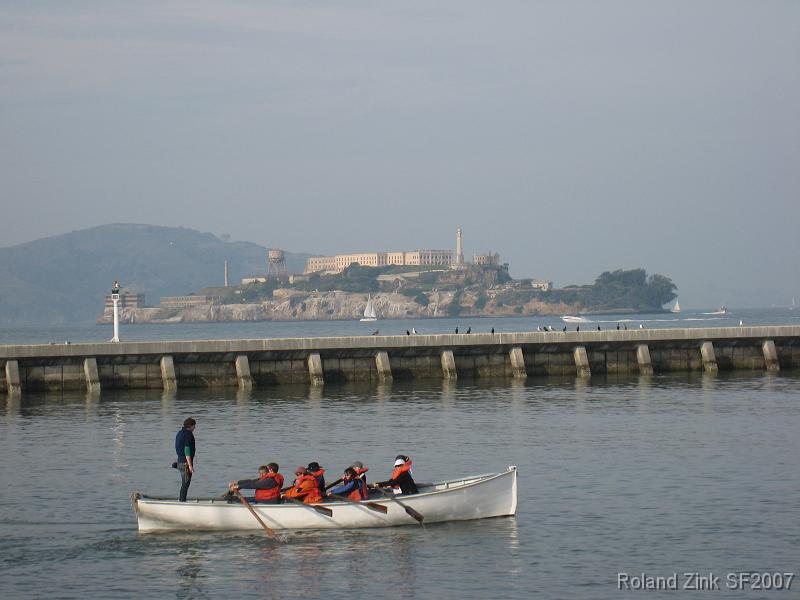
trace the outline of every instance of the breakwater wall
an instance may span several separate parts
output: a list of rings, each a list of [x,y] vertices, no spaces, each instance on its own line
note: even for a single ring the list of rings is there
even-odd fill
[[[28,391],[143,388],[166,389],[181,387],[232,386],[248,387],[292,383],[318,385],[335,381],[384,381],[396,378],[449,378],[555,376],[587,377],[619,373],[644,374],[696,370],[713,371],[739,369],[778,371],[800,368],[800,326],[772,326],[764,327],[703,328],[612,331],[498,333],[268,339],[100,343],[60,345],[0,345],[0,389],[12,394]]]

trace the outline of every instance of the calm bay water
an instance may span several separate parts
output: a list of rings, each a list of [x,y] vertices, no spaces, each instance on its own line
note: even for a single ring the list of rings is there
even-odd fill
[[[98,398],[75,393],[7,398],[0,417],[0,596],[5,597],[315,597],[344,598],[362,594],[396,598],[615,598],[643,593],[617,591],[617,573],[661,575],[697,571],[723,575],[738,570],[800,572],[800,435],[800,374],[739,372],[713,377],[691,374],[638,378],[547,379],[440,382],[434,381],[394,382],[389,385],[326,385],[322,391],[300,386],[262,388],[246,393],[233,389],[204,390],[105,392]],[[189,496],[219,495],[231,479],[255,474],[255,466],[274,459],[287,474],[298,464],[318,459],[332,477],[355,459],[368,464],[372,481],[389,474],[393,457],[402,451],[414,457],[416,479],[426,481],[500,470],[513,463],[520,468],[519,506],[516,518],[362,531],[292,533],[283,545],[257,533],[210,533],[138,534],[128,497],[132,489],[155,495],[177,495],[179,480],[172,463],[174,434],[185,416],[197,418],[198,468]],[[716,592],[726,597],[800,598],[800,582],[788,592]],[[647,593],[648,597],[674,596],[669,593]]]
[[[617,325],[638,328],[640,324],[647,328],[718,327],[738,326],[740,319],[746,325],[800,325],[800,310],[774,309],[737,309],[724,316],[708,314],[715,309],[684,311],[680,314],[586,315],[584,324],[564,323],[559,317],[449,318],[388,320],[363,323],[357,320],[338,321],[247,322],[163,324],[121,324],[121,340],[127,341],[221,339],[235,339],[369,335],[377,330],[383,335],[402,335],[413,329],[422,334],[451,333],[458,327],[463,334],[469,327],[474,333],[489,332],[492,327],[498,332],[536,331],[538,327],[551,326],[559,331],[566,325],[571,332],[579,325],[582,329],[614,329]],[[0,344],[65,343],[109,341],[113,334],[111,325],[80,324],[75,326],[19,327],[0,326]]]

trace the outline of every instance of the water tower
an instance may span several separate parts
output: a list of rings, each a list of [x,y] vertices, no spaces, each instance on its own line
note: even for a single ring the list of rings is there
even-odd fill
[[[268,249],[267,266],[267,279],[273,278],[278,280],[286,277],[286,265],[284,251],[279,249]]]

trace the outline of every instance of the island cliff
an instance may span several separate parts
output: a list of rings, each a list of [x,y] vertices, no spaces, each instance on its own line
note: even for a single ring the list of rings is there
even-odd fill
[[[120,311],[120,321],[130,323],[171,323],[194,322],[317,320],[349,320],[358,319],[362,316],[367,300],[367,294],[335,291],[290,296],[280,299],[255,303],[221,304],[188,307],[179,309],[165,308],[125,308]],[[456,296],[456,292],[436,292],[426,307],[399,293],[373,294],[373,300],[379,319],[429,318],[451,316],[452,309],[448,310]],[[536,300],[532,300],[522,305],[520,310],[515,306],[507,306],[490,300],[480,309],[474,308],[474,298],[472,307],[460,305],[459,316],[506,316],[557,315],[577,312],[577,306],[560,303],[550,304]],[[110,322],[111,314],[106,312],[98,322]],[[461,302],[470,302],[469,298],[461,298]]]
[[[512,316],[555,315],[602,312],[660,311],[662,304],[674,298],[675,285],[667,278],[659,275],[647,276],[643,270],[604,272],[592,285],[567,287],[559,289],[542,289],[532,286],[530,280],[512,280],[503,268],[473,268],[459,271],[388,273],[384,270],[353,266],[337,276],[316,276],[302,280],[293,287],[276,287],[281,282],[265,282],[228,290],[217,296],[211,294],[221,288],[204,290],[212,300],[205,304],[183,307],[123,308],[120,315],[122,321],[132,323],[167,323],[229,321],[350,320],[360,318],[371,294],[379,319],[428,318],[463,316]],[[108,322],[112,317],[107,310],[99,322]]]

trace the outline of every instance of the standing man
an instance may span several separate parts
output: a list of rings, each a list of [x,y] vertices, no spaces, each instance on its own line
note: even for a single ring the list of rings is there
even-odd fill
[[[175,446],[177,457],[177,464],[181,477],[181,483],[179,499],[182,502],[186,502],[188,489],[194,472],[195,440],[193,433],[196,426],[196,421],[190,417],[184,421],[182,429],[178,431],[175,441]]]

